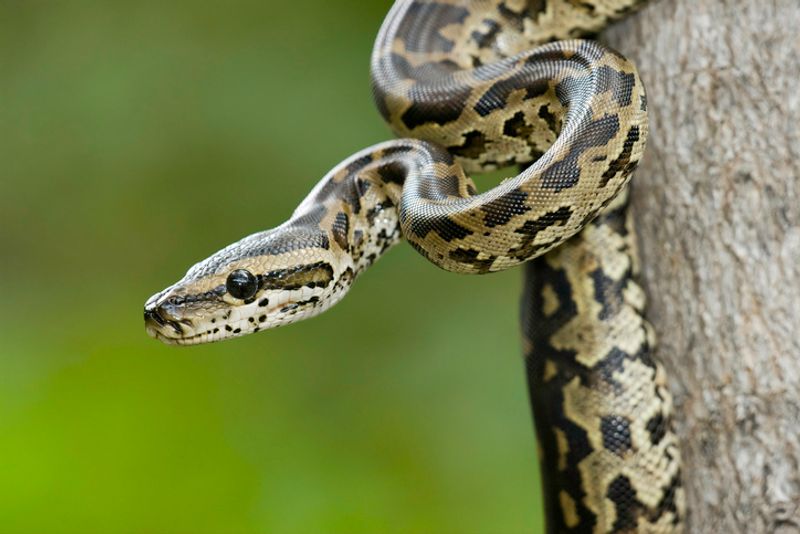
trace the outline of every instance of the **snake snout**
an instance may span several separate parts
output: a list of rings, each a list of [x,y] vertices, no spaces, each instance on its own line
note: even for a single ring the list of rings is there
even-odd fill
[[[163,317],[157,307],[146,307],[144,311],[144,318],[145,322],[149,322],[154,323],[159,326],[164,326],[167,324],[167,320]]]
[[[175,334],[180,335],[184,333],[182,326],[167,313],[162,307],[157,305],[153,302],[149,302],[145,305],[144,312],[144,320],[147,331],[152,333],[151,335],[160,331],[165,327],[171,328]]]
[[[149,309],[145,308],[143,315],[145,322],[155,322],[156,324],[163,325],[164,323],[163,319],[158,312],[154,309]]]

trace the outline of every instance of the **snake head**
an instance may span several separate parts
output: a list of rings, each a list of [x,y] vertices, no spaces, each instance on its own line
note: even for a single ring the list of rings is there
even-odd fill
[[[280,227],[249,236],[193,266],[181,280],[148,299],[144,308],[145,328],[150,336],[169,344],[188,345],[217,341],[287,324],[319,314],[340,300],[348,288],[347,277],[352,277],[352,269],[339,266],[325,247],[324,234],[303,229]]]

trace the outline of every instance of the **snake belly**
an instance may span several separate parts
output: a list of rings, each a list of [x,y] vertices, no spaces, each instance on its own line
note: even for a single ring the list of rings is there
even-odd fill
[[[628,180],[643,152],[647,134],[646,95],[635,68],[623,56],[592,41],[572,39],[598,30],[640,5],[640,0],[399,0],[387,15],[373,50],[371,69],[374,97],[380,113],[401,138],[364,149],[330,170],[283,225],[241,239],[193,266],[180,281],[151,297],[144,306],[147,333],[169,344],[190,345],[240,336],[306,319],[327,310],[344,296],[359,275],[402,237],[436,266],[459,273],[488,273],[528,262],[523,303],[523,323],[530,394],[541,452],[549,532],[678,532],[682,529],[683,505],[676,440],[671,430],[671,401],[662,369],[650,354],[651,336],[642,316],[644,295],[633,279],[636,263],[634,238],[624,206]],[[467,173],[516,165],[526,166],[517,175],[480,194]]]

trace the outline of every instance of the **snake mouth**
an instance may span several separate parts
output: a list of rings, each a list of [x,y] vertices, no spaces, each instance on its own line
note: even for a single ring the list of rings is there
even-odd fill
[[[152,329],[149,325],[146,329],[148,334],[155,339],[169,345],[178,346],[182,346],[196,344],[202,341],[202,339],[205,334],[197,334],[186,337],[172,337],[163,333],[165,332],[158,330]]]
[[[151,337],[168,345],[177,346],[186,346],[206,343],[224,339],[226,338],[218,333],[201,332],[189,335],[184,335],[172,336],[170,331],[165,331],[161,329],[154,328],[148,324],[145,329]]]
[[[158,334],[163,337],[161,330],[167,327],[180,337],[184,335],[184,329],[178,321],[166,318],[158,307],[153,306],[151,307],[145,307],[144,314],[144,319],[147,332],[152,336],[157,337],[153,334]],[[189,327],[188,321],[181,321]]]

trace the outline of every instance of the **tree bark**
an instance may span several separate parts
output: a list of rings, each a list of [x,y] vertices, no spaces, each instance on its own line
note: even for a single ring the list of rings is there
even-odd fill
[[[652,4],[607,32],[602,39],[635,62],[647,87],[651,126],[647,153],[635,176],[633,203],[643,258],[644,284],[649,296],[648,316],[659,335],[658,355],[667,367],[676,403],[677,429],[681,443],[691,532],[725,533],[800,532],[800,265],[800,2],[796,0],[663,0]]]

